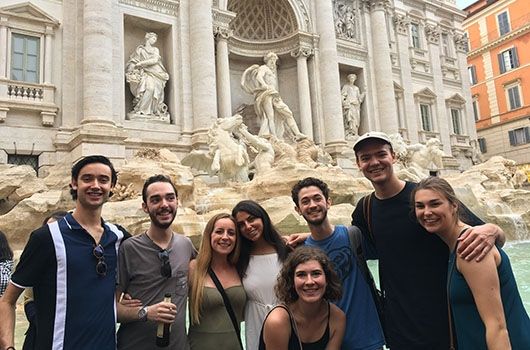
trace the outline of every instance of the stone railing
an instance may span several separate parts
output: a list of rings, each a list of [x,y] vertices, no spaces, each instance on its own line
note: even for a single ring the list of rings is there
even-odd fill
[[[7,94],[10,98],[21,99],[28,99],[37,100],[41,101],[43,99],[44,91],[42,88],[38,87],[27,86],[19,84],[9,84],[7,87]]]
[[[53,126],[58,109],[58,107],[55,103],[55,86],[48,84],[39,84],[23,82],[6,79],[0,79],[0,123],[6,119],[9,110],[27,110],[39,112],[42,118],[42,125],[47,126]]]

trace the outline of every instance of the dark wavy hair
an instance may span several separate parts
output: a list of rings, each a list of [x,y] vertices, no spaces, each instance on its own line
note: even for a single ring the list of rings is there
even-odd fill
[[[9,245],[6,235],[1,231],[0,232],[0,261],[8,260],[12,260],[13,258],[13,252]]]
[[[111,184],[113,188],[116,184],[117,180],[117,173],[111,161],[106,157],[102,155],[91,155],[85,157],[81,159],[76,163],[73,166],[71,170],[71,180],[78,180],[79,172],[80,174],[81,169],[87,165],[96,163],[100,163],[105,165],[109,167],[111,171]],[[77,191],[70,187],[70,193],[74,201],[77,200]],[[110,192],[108,196],[112,196],[112,192]]]
[[[333,264],[326,254],[320,249],[307,246],[302,246],[294,250],[288,257],[284,263],[282,268],[277,278],[277,282],[274,289],[278,300],[286,304],[290,304],[296,301],[299,297],[295,289],[294,284],[295,271],[297,266],[303,263],[313,260],[317,261],[321,266],[325,274],[327,285],[324,295],[324,299],[328,301],[335,301],[340,299],[342,295],[342,288],[340,280],[333,267]]]
[[[299,207],[299,193],[303,188],[307,187],[314,186],[320,189],[325,199],[328,200],[329,198],[329,188],[327,184],[321,180],[317,178],[311,177],[306,177],[295,184],[292,189],[291,193],[292,199],[296,206]]]
[[[237,213],[242,211],[261,219],[263,223],[263,237],[265,241],[273,246],[278,254],[279,260],[283,262],[286,258],[289,251],[285,243],[277,229],[273,225],[268,214],[263,207],[256,202],[251,200],[243,200],[236,204],[232,211],[232,216],[236,217]],[[241,252],[236,266],[239,274],[242,277],[246,276],[246,270],[247,270],[250,258],[251,248],[253,243],[242,235],[241,236]]]
[[[147,204],[147,189],[150,185],[154,183],[161,182],[169,183],[172,187],[174,191],[176,196],[178,196],[178,193],[176,188],[174,184],[170,178],[168,176],[160,174],[158,174],[150,177],[146,180],[143,186],[142,191],[142,198],[143,202]]]

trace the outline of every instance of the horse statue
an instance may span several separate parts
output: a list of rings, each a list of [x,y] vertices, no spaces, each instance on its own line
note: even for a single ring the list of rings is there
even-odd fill
[[[248,175],[250,162],[246,146],[241,139],[236,138],[235,134],[243,124],[243,120],[241,115],[237,114],[233,116],[224,118],[218,118],[210,128],[207,135],[208,137],[209,151],[198,150],[194,150],[182,159],[181,164],[189,166],[200,171],[205,171],[212,175],[218,175],[220,184],[226,181],[245,182],[249,180]]]

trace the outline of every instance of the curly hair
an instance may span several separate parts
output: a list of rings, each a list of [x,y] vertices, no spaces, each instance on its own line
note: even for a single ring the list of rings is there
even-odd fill
[[[340,280],[333,267],[333,264],[326,254],[320,249],[308,246],[304,246],[294,250],[287,258],[277,278],[277,282],[274,288],[276,296],[281,303],[290,304],[296,301],[299,297],[294,286],[294,280],[296,267],[301,264],[312,260],[317,261],[321,266],[324,272],[326,279],[326,289],[324,295],[324,299],[328,301],[335,301],[340,299],[342,295],[342,288]]]
[[[291,191],[291,197],[297,208],[299,205],[299,192],[304,188],[312,186],[319,188],[323,195],[326,200],[328,200],[330,191],[328,185],[320,179],[312,177],[306,177],[296,183],[293,187]]]

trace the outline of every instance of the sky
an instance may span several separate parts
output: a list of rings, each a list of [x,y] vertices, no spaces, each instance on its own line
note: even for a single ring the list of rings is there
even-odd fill
[[[456,4],[459,9],[462,9],[475,2],[477,0],[456,0]]]

